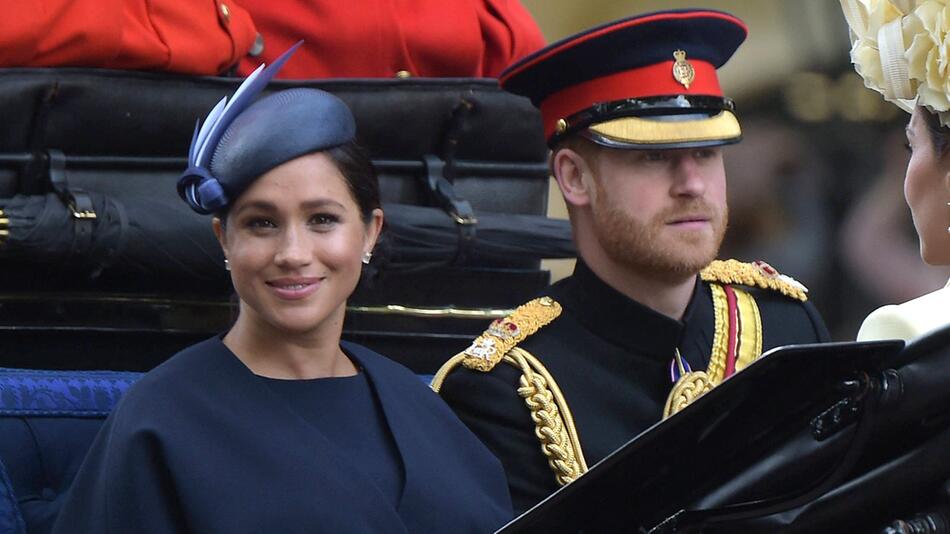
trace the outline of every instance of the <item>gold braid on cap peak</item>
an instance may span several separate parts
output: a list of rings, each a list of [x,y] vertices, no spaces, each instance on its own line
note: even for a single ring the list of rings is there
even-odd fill
[[[716,282],[726,284],[736,284],[778,291],[784,295],[803,302],[807,301],[807,288],[799,282],[788,276],[781,274],[767,263],[760,261],[748,263],[730,259],[728,260],[715,260],[700,272],[701,279],[708,282]]]

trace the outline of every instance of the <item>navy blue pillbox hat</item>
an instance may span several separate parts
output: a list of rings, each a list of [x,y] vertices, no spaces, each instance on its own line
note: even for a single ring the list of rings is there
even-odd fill
[[[303,88],[280,91],[252,103],[298,46],[298,42],[265,69],[259,68],[242,83],[230,101],[225,97],[211,110],[200,128],[196,127],[189,152],[189,167],[178,180],[178,193],[194,211],[204,214],[216,212],[226,208],[259,177],[270,170],[297,157],[343,145],[355,139],[356,125],[350,109],[338,98],[322,90]]]
[[[674,148],[725,144],[741,140],[741,132],[732,101],[723,96],[716,72],[734,53],[747,36],[747,28],[741,20],[727,13],[711,10],[690,9],[659,12],[635,16],[606,24],[561,40],[509,66],[500,76],[500,85],[507,91],[528,97],[540,109],[546,138],[552,146],[565,137],[578,133],[601,145],[617,148]]]
[[[211,157],[210,173],[219,181],[228,199],[236,199],[254,180],[275,167],[300,156],[345,144],[354,138],[356,130],[355,122],[349,108],[337,97],[321,90],[306,88],[296,88],[274,93],[256,102],[239,115],[225,131]]]

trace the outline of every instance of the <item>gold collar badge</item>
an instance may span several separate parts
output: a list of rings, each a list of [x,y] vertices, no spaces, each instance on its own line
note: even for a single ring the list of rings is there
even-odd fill
[[[673,76],[676,81],[681,84],[687,89],[689,89],[690,84],[695,80],[695,71],[693,67],[686,59],[686,51],[682,50],[675,50],[673,53],[675,60],[672,70]]]

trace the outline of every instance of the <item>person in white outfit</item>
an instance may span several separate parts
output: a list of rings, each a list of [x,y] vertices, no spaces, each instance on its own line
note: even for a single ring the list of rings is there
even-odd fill
[[[937,0],[840,0],[851,30],[852,44],[851,57],[857,71],[868,85],[912,115],[906,129],[907,146],[911,153],[904,181],[904,197],[911,211],[923,261],[931,265],[950,265],[950,79],[945,66],[950,58],[950,53],[939,35],[949,8]],[[857,340],[894,339],[911,340],[950,324],[950,281],[946,287],[901,304],[883,306],[870,314],[859,329]]]

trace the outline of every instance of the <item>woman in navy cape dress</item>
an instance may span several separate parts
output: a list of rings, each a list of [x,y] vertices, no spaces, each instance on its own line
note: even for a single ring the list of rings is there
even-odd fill
[[[248,78],[231,99],[214,108],[192,141],[188,169],[179,182],[179,194],[198,213],[214,213],[212,224],[241,304],[237,321],[229,331],[184,350],[143,376],[123,397],[98,434],[57,519],[53,532],[86,533],[255,533],[374,532],[387,533],[492,532],[511,517],[511,506],[502,466],[423,382],[407,369],[366,348],[340,340],[346,301],[369,260],[383,221],[376,178],[366,155],[354,144],[355,126],[351,113],[337,97],[314,89],[288,89],[251,103],[288,55]]]

